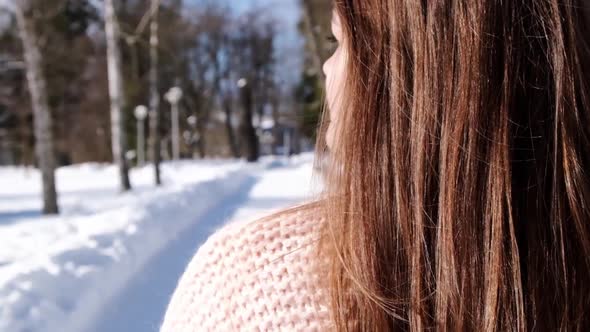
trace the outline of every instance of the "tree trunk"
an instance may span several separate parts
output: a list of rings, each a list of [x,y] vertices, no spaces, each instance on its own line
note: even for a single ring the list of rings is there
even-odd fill
[[[224,107],[223,107],[225,115],[225,127],[229,145],[231,153],[234,158],[240,158],[240,150],[236,138],[232,122],[232,109],[230,97],[226,95],[224,102]]]
[[[160,0],[152,0],[150,31],[150,70],[149,74],[150,96],[150,111],[149,115],[150,123],[150,155],[154,168],[156,185],[161,185],[161,172],[160,168],[161,160],[161,139],[160,134],[161,118],[160,101],[158,77],[158,69],[159,61],[158,54],[159,40],[158,29],[159,31],[158,20]]]
[[[197,147],[200,159],[201,158],[202,159],[206,158],[206,152],[207,154],[206,147],[205,129],[205,125],[199,124],[197,127],[197,133],[199,136],[199,138],[197,142]]]
[[[256,162],[259,157],[259,143],[256,131],[252,124],[253,110],[253,99],[250,83],[241,88],[243,108],[243,117],[241,125],[241,132],[244,143],[244,154],[248,162]]]
[[[232,123],[232,114],[231,95],[229,91],[226,96],[223,96],[222,81],[223,78],[228,79],[229,72],[222,73],[219,57],[217,53],[210,53],[209,56],[213,64],[214,80],[213,86],[214,88],[214,93],[221,96],[225,118],[225,128],[229,146],[232,157],[239,158],[240,156],[239,146],[236,140],[236,137]]]
[[[119,170],[121,191],[126,191],[130,190],[131,186],[129,178],[129,169],[125,154],[126,154],[126,133],[124,123],[123,111],[126,105],[123,82],[121,55],[119,44],[119,38],[120,32],[114,8],[113,0],[104,0],[105,12],[105,28],[107,44],[108,80],[111,109],[111,124],[113,159]]]
[[[31,101],[34,117],[34,130],[36,153],[42,177],[43,197],[43,214],[58,214],[57,196],[55,182],[55,170],[56,166],[53,136],[52,129],[52,120],[50,108],[47,95],[47,84],[44,76],[42,60],[39,46],[38,37],[36,33],[34,17],[32,10],[32,6],[29,1],[24,1],[15,7],[20,36],[22,40],[28,84],[31,96]]]
[[[279,114],[280,108],[280,89],[275,84],[274,93],[271,97],[272,115],[273,123],[272,134],[273,138],[272,149],[272,154],[276,156],[278,148],[280,137],[280,118]]]

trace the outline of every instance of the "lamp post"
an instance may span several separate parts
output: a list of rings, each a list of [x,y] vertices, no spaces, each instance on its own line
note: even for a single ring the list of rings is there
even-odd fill
[[[179,118],[179,114],[178,105],[183,93],[180,87],[173,87],[165,94],[165,98],[171,105],[172,117],[172,133],[171,137],[172,145],[172,160],[180,160],[180,147]]]
[[[148,109],[145,105],[140,105],[135,108],[134,113],[135,117],[137,121],[137,160],[138,166],[143,166],[145,163],[145,120],[148,114]]]

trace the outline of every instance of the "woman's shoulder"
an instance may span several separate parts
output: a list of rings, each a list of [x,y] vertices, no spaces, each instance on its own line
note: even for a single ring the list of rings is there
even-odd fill
[[[210,236],[200,250],[214,256],[240,258],[247,261],[257,261],[261,256],[270,257],[288,253],[310,243],[314,240],[321,222],[320,218],[313,211],[301,210],[296,208],[279,212],[263,218],[251,221],[238,221],[227,224]]]
[[[281,326],[285,328],[308,329],[321,326],[325,318],[325,309],[319,301],[321,291],[316,288],[318,275],[314,271],[315,248],[318,238],[318,231],[322,221],[312,208],[301,207],[274,214],[268,217],[252,221],[230,223],[214,233],[199,249],[182,277],[168,309],[162,330],[181,331],[200,329],[228,330],[241,329],[272,329]]]
[[[185,273],[187,277],[196,276],[202,279],[204,271],[213,278],[218,277],[222,274],[233,273],[242,277],[275,268],[285,262],[304,261],[312,259],[314,246],[317,236],[320,219],[315,215],[306,211],[285,210],[257,220],[235,221],[227,224],[212,234],[208,239],[199,249],[193,258]]]

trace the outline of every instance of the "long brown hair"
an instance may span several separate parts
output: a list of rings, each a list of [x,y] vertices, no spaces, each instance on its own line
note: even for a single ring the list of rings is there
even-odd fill
[[[340,18],[348,52],[346,77],[337,142],[330,153],[324,208],[326,222],[322,230],[321,257],[329,262],[326,279],[334,321],[338,330],[373,331],[398,330],[471,330],[475,331],[518,330],[590,330],[590,100],[588,24],[584,16],[583,0],[336,0],[334,9]]]

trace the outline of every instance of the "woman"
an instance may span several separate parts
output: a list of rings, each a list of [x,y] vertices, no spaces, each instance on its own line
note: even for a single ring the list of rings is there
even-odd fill
[[[437,0],[336,0],[333,30],[339,48],[324,67],[328,82],[327,96],[331,122],[326,134],[331,163],[326,170],[326,190],[319,202],[294,209],[254,223],[231,225],[216,233],[199,251],[176,291],[163,326],[164,331],[203,330],[319,330],[384,331],[394,330],[541,331],[584,331],[590,329],[590,77],[589,25],[582,0]]]

